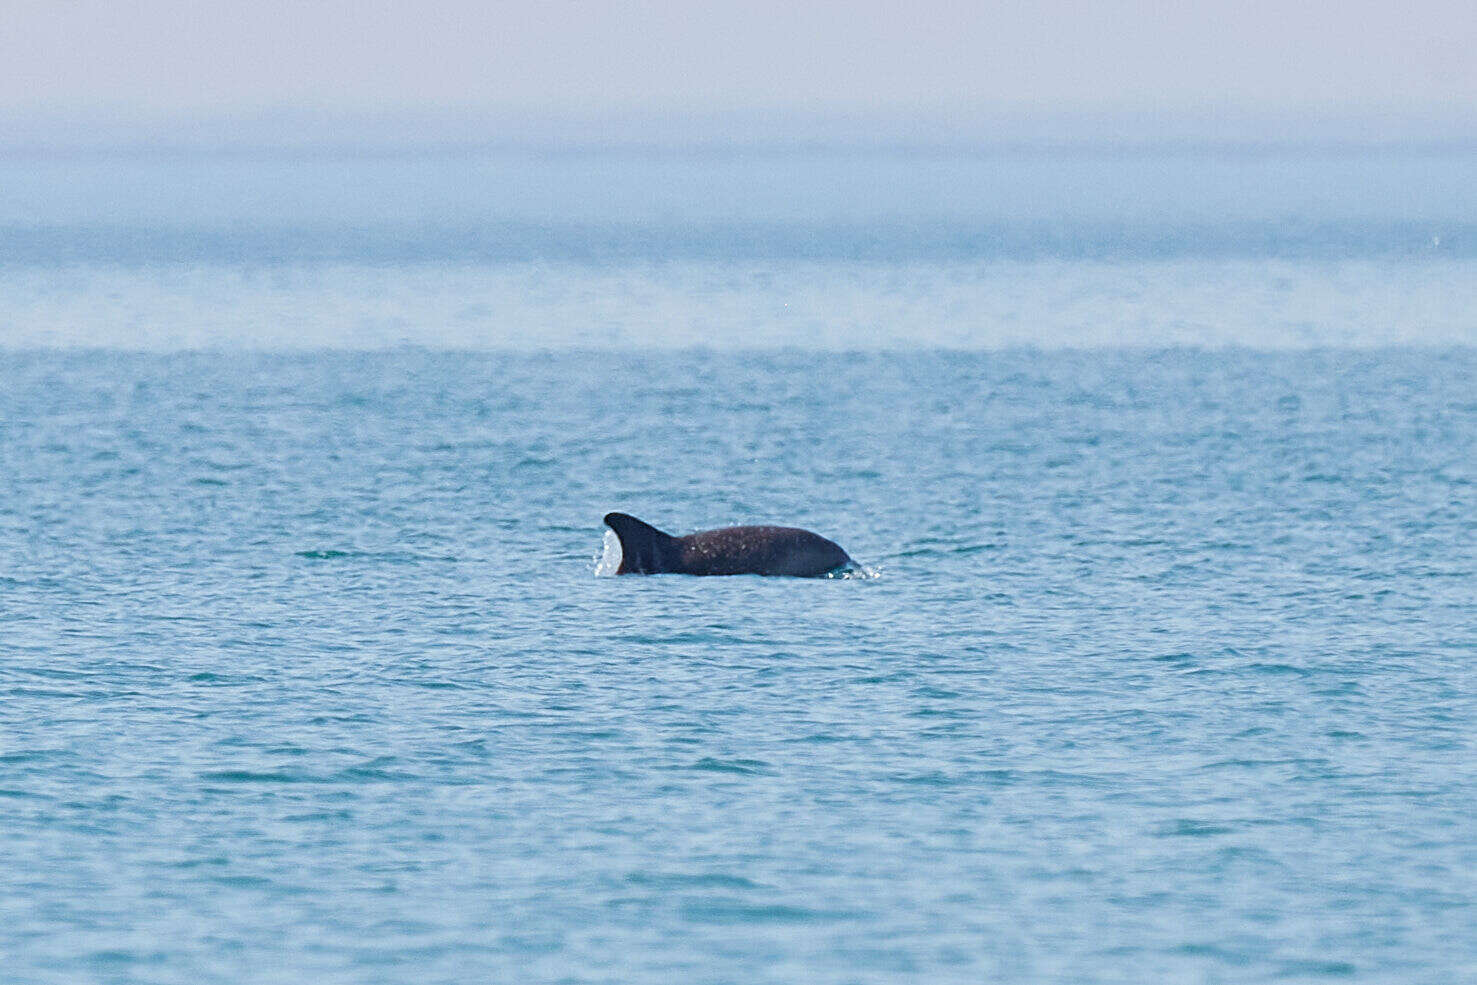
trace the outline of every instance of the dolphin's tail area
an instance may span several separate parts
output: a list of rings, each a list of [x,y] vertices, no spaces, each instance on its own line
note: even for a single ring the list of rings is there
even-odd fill
[[[679,551],[675,538],[628,514],[613,512],[604,516],[604,523],[614,531],[621,544],[621,562],[616,574],[651,574],[670,571]]]

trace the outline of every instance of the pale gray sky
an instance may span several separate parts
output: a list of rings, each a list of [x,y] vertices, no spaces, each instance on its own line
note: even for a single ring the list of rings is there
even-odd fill
[[[148,109],[213,109],[298,104],[352,107],[458,103],[540,111],[576,107],[742,107],[749,104],[859,104],[888,108],[979,102],[1048,105],[1230,102],[1278,106],[1332,103],[1378,105],[1477,102],[1477,5],[1470,0],[1256,0],[991,3],[885,2],[814,3],[753,1],[740,3],[324,0],[204,0],[5,0],[0,25],[0,102],[12,107],[124,105]]]
[[[1471,0],[1216,0],[999,3],[887,2],[813,3],[764,0],[730,3],[415,0],[240,0],[0,0],[0,110],[14,117],[102,113],[225,115],[279,110],[433,112],[470,109],[523,116],[615,113],[664,114],[776,111],[896,116],[1003,108],[1018,112],[1180,111],[1207,107],[1280,113],[1314,110],[1471,116],[1477,102],[1477,5]]]

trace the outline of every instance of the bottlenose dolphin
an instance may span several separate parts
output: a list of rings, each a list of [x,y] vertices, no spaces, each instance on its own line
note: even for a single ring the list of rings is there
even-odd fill
[[[622,559],[617,574],[680,573],[694,575],[724,575],[753,574],[775,576],[817,577],[857,566],[836,543],[803,529],[771,526],[742,526],[708,530],[676,538],[630,515],[613,511],[603,519],[620,540]]]

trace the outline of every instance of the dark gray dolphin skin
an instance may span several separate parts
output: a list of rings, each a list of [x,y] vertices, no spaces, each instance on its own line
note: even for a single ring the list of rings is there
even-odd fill
[[[695,575],[727,575],[750,574],[774,576],[819,577],[856,565],[843,549],[833,542],[804,529],[770,526],[742,526],[710,530],[679,537],[672,536],[630,515],[614,512],[606,515],[603,522],[618,535],[623,555],[617,574],[677,573]]]

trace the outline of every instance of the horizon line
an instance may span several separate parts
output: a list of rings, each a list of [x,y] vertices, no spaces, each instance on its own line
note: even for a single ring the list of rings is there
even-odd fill
[[[1035,107],[1013,106],[935,107],[915,111],[837,106],[690,110],[538,111],[482,106],[348,108],[288,106],[208,110],[143,111],[126,107],[54,108],[0,107],[0,156],[17,157],[101,153],[177,155],[445,155],[517,152],[870,152],[957,153],[1084,152],[1135,153],[1174,151],[1267,152],[1306,150],[1352,153],[1397,149],[1462,152],[1477,149],[1477,106],[1265,107],[1230,104],[1171,107]]]

